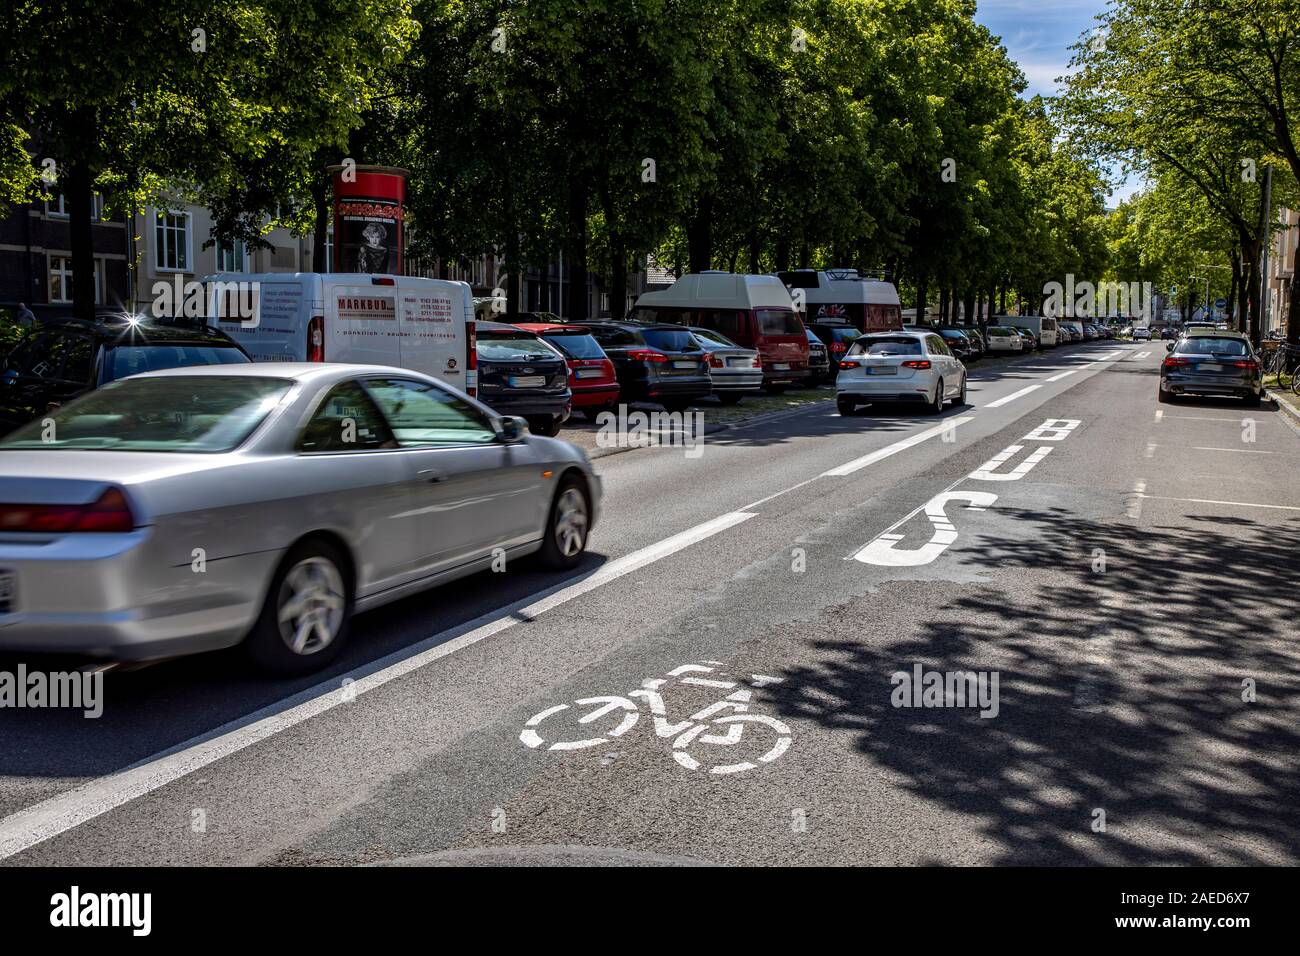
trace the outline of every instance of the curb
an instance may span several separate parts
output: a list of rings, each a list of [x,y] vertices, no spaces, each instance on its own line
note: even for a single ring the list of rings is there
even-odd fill
[[[704,430],[705,435],[796,417],[811,409],[819,408],[834,404],[833,396],[823,399],[809,402],[796,408],[772,412],[732,422],[707,425]],[[652,447],[666,447],[650,445],[615,448],[596,449],[588,453],[589,461],[622,453]]]
[[[1294,405],[1282,398],[1280,394],[1271,389],[1265,389],[1266,394],[1280,409],[1300,422],[1300,409],[1297,409]]]

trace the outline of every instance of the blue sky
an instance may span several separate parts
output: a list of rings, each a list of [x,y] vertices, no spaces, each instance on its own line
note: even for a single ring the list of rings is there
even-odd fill
[[[1011,58],[1018,63],[1028,82],[1027,96],[1035,94],[1051,95],[1059,89],[1054,79],[1065,74],[1072,54],[1070,48],[1082,34],[1096,28],[1095,16],[1106,8],[1108,0],[977,0],[976,19],[1001,38]],[[1126,182],[1115,187],[1107,204],[1113,206],[1136,191],[1140,183]]]

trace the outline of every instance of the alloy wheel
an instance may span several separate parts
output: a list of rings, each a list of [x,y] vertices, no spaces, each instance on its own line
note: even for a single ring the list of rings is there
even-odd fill
[[[313,556],[300,561],[286,575],[280,587],[277,609],[277,620],[281,637],[287,647],[296,654],[305,656],[317,653],[334,642],[342,627],[346,603],[345,588],[341,574],[332,561],[320,556]]]

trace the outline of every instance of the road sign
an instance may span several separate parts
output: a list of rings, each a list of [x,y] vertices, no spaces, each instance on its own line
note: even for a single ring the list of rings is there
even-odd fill
[[[1214,303],[1214,307],[1219,310],[1225,309],[1227,305],[1227,300],[1224,298],[1217,298]]]

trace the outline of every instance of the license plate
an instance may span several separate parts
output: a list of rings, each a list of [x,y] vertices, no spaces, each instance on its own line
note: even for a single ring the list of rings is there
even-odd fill
[[[1198,371],[1207,372],[1219,372],[1223,371],[1223,365],[1216,363],[1201,363],[1196,366]]]
[[[864,368],[864,372],[869,375],[897,375],[897,366],[868,366]]]
[[[602,370],[598,369],[579,369],[577,372],[577,378],[584,379],[597,378],[602,376]]]
[[[511,376],[509,380],[511,387],[520,388],[534,388],[543,387],[546,382],[546,376]]]
[[[752,364],[750,360],[745,358],[729,358],[727,363],[729,367],[752,367]]]
[[[791,364],[787,363],[773,363],[772,368],[775,370],[789,370]]]
[[[679,369],[693,369],[698,368],[699,363],[692,361],[673,361],[673,367]]]
[[[10,613],[13,609],[16,586],[16,575],[10,571],[0,571],[0,613]]]

